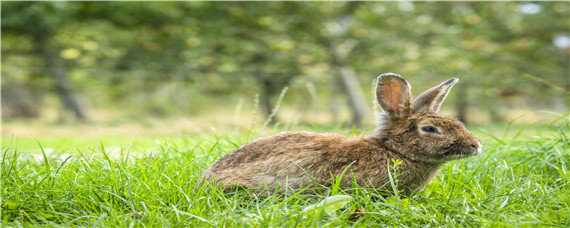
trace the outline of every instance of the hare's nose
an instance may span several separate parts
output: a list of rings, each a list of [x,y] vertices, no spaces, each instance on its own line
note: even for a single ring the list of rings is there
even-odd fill
[[[482,147],[482,143],[478,140],[476,142],[470,145],[470,146],[474,148],[478,148]]]
[[[476,139],[474,143],[470,144],[469,147],[475,150],[477,150],[477,152],[481,152],[481,150],[482,144],[480,140]]]

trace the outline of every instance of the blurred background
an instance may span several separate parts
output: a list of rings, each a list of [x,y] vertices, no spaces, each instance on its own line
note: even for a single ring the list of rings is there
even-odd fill
[[[2,137],[27,136],[84,136],[121,134],[176,135],[253,129],[276,124],[283,127],[320,125],[373,128],[376,107],[373,95],[376,77],[385,72],[399,73],[410,81],[415,95],[452,77],[460,78],[443,107],[443,114],[457,117],[467,123],[500,126],[524,114],[518,121],[524,124],[540,119],[541,113],[565,113],[569,112],[570,82],[569,66],[570,44],[569,2],[1,2],[1,66]]]

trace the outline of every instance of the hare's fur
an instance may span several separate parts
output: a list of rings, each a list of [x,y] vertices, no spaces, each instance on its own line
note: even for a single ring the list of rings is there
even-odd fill
[[[288,188],[301,189],[312,185],[328,186],[346,170],[347,171],[341,181],[340,186],[349,187],[353,185],[353,181],[360,186],[391,190],[390,179],[397,177],[398,188],[408,194],[422,190],[439,172],[446,161],[474,155],[480,153],[481,143],[459,122],[450,118],[435,115],[450,89],[459,80],[451,79],[421,94],[412,102],[411,87],[405,79],[398,75],[389,73],[379,76],[376,95],[379,104],[385,113],[382,117],[375,135],[367,137],[348,137],[336,134],[308,132],[284,132],[274,135],[260,138],[244,145],[216,162],[203,172],[202,176],[209,180],[214,179],[227,190],[235,187],[252,188],[262,187],[272,190],[279,186],[282,192]],[[394,169],[394,161],[402,162]]]

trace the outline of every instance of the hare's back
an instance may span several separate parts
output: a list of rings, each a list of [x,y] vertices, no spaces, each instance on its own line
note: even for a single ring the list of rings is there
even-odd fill
[[[331,150],[346,140],[345,136],[334,134],[299,131],[297,132],[283,132],[275,135],[259,138],[240,147],[231,153],[227,155],[212,165],[209,169],[224,169],[236,167],[243,167],[252,164],[266,163],[268,161],[279,161],[285,159],[290,161],[299,162],[304,159],[309,159]]]

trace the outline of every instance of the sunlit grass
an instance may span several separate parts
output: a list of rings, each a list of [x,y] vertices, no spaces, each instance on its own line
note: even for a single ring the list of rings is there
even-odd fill
[[[523,134],[525,127],[511,126],[506,135],[507,126],[498,133],[488,132],[489,137],[484,137],[484,151],[480,156],[448,163],[440,175],[421,193],[409,198],[384,195],[372,189],[356,188],[347,193],[342,189],[323,189],[323,195],[308,194],[257,196],[246,191],[223,193],[217,188],[205,185],[196,187],[201,171],[218,159],[257,135],[245,134],[230,136],[213,134],[188,138],[163,138],[159,139],[130,137],[116,139],[108,138],[93,140],[62,139],[61,147],[45,146],[54,143],[40,138],[33,141],[4,140],[1,167],[2,224],[9,226],[28,226],[32,225],[112,227],[141,226],[215,226],[240,227],[263,226],[398,226],[457,226],[461,227],[532,226],[538,225],[568,227],[570,223],[570,187],[569,182],[570,142],[568,114],[538,129],[539,136],[529,137]],[[344,207],[330,215],[325,213],[303,214],[304,209],[321,201],[330,193],[351,195],[354,199]],[[321,128],[313,126],[316,131],[343,131],[333,126]],[[352,216],[357,209],[364,211],[364,216]],[[353,135],[361,132],[344,130],[345,135]]]

